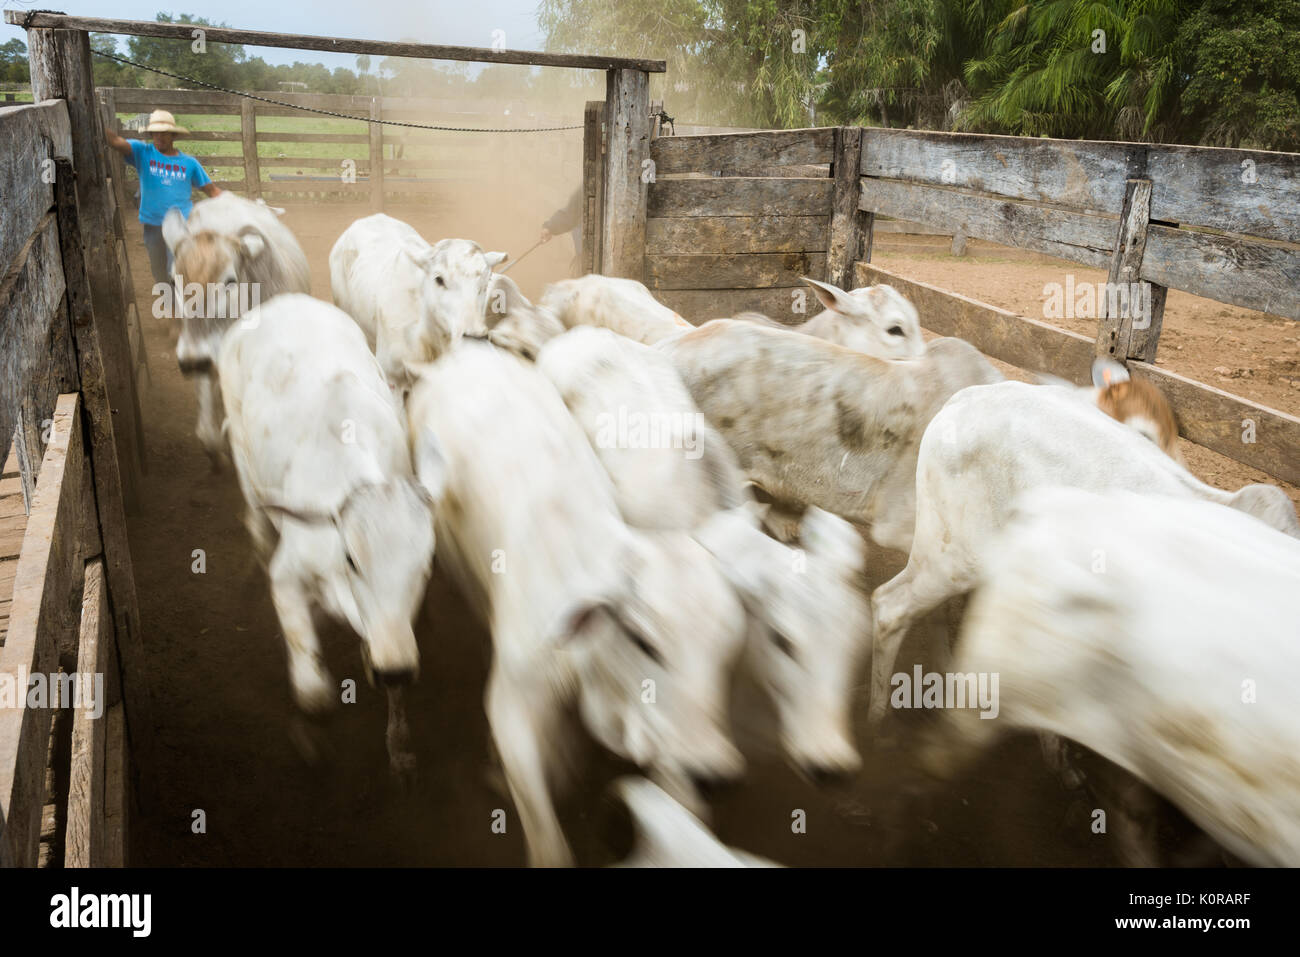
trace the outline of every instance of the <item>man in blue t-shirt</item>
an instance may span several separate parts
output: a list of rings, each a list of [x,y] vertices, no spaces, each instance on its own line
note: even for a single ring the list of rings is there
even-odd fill
[[[171,283],[172,258],[162,234],[161,224],[169,209],[178,208],[187,219],[192,207],[191,188],[199,188],[210,198],[223,192],[212,181],[196,158],[176,150],[173,145],[176,136],[187,134],[188,130],[177,125],[172,114],[164,110],[154,110],[144,131],[152,135],[152,143],[125,139],[112,130],[106,130],[106,140],[111,147],[124,155],[137,172],[140,183],[139,221],[143,224],[144,240],[155,282]]]

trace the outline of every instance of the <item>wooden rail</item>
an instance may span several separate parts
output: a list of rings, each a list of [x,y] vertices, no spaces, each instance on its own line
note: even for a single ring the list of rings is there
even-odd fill
[[[237,120],[237,129],[229,131],[193,131],[181,141],[240,143],[238,155],[196,154],[210,170],[222,171],[212,178],[220,187],[269,200],[302,200],[315,196],[369,203],[376,212],[387,202],[404,203],[445,191],[448,182],[488,181],[506,188],[523,187],[524,167],[496,136],[387,127],[363,120],[408,121],[431,125],[473,127],[543,127],[577,125],[577,117],[535,113],[515,114],[503,119],[506,104],[479,103],[476,112],[466,112],[464,103],[446,99],[268,92],[256,94],[299,106],[344,113],[357,119],[347,132],[284,132],[258,127],[258,118],[290,116],[306,120],[317,118],[313,114],[214,91],[102,88],[97,92],[105,113],[116,126],[119,114],[136,114],[162,108],[179,115],[226,117]],[[557,176],[576,132],[530,135],[528,173],[547,169]],[[119,207],[134,210],[135,171],[113,154],[114,186]],[[326,156],[294,156],[294,144],[329,144],[335,148]],[[123,129],[123,137],[147,139],[148,134]]]
[[[79,17],[60,14],[9,10],[5,12],[5,22],[29,29],[46,28],[177,39],[192,42],[195,29],[201,29],[207,41],[258,46],[370,55],[606,70],[624,69],[646,72],[666,72],[666,61],[577,54],[565,54],[485,48],[300,35],[147,21]]]
[[[1168,396],[1188,439],[1289,482],[1300,483],[1300,418],[1176,375],[1154,365],[1168,288],[1279,316],[1300,320],[1300,154],[1143,144],[1074,141],[877,129],[830,128],[657,138],[650,145],[656,176],[647,199],[645,281],[662,301],[695,322],[754,308],[782,321],[799,321],[799,276],[827,277],[843,287],[888,281],[913,300],[930,330],[967,339],[991,357],[1084,383],[1094,354],[1109,354],[1128,362],[1135,377],[1151,380]],[[1109,283],[1146,286],[1152,309],[1145,316],[1118,300],[1114,315],[1102,301],[1096,337],[1092,339],[870,266],[875,217],[884,216],[1107,270]]]

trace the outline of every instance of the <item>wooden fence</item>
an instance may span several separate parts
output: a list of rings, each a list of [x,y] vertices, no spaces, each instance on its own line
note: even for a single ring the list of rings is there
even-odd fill
[[[110,223],[104,174],[95,150],[79,151],[99,128],[89,85],[89,49],[84,37],[38,30],[30,45],[38,104],[0,108],[0,257],[0,435],[16,438],[0,484],[0,691],[0,865],[100,866],[123,863],[133,759],[149,752],[152,728],[131,559],[127,545],[123,492],[132,447],[119,457],[118,429],[136,426],[126,411],[132,379],[115,379],[109,352],[126,360],[124,296]],[[77,674],[82,697],[67,700]]]
[[[965,338],[995,359],[1085,383],[1093,357],[1104,353],[1126,361],[1135,377],[1153,382],[1168,396],[1187,439],[1288,482],[1300,483],[1300,419],[1155,366],[1167,288],[1282,317],[1300,320],[1300,154],[1160,145],[1058,140],[843,127],[658,138],[646,144],[652,173],[646,184],[643,256],[612,269],[607,258],[594,266],[602,272],[641,278],[663,302],[694,321],[756,308],[782,321],[801,322],[799,276],[826,277],[844,288],[888,281],[914,301],[928,330]],[[873,224],[878,214],[1106,270],[1109,284],[1127,289],[1133,283],[1149,297],[1150,311],[1100,295],[1098,333],[1091,339],[896,275],[871,264]],[[589,157],[600,148],[589,130],[586,147]],[[624,217],[615,228],[635,233]]]
[[[273,130],[258,118],[293,117],[307,121],[327,118],[305,110],[265,103],[242,96],[211,91],[102,88],[97,92],[106,116],[120,126],[119,116],[165,108],[175,114],[233,119],[234,130],[192,130],[183,143],[240,143],[239,154],[197,154],[208,168],[221,171],[214,179],[218,186],[255,198],[282,201],[317,197],[367,202],[376,210],[384,208],[385,199],[400,205],[447,193],[449,185],[463,181],[491,182],[507,190],[549,176],[560,182],[564,161],[577,162],[579,131],[518,134],[491,134],[427,130],[380,125],[362,120],[492,129],[578,126],[579,118],[524,111],[515,103],[476,103],[470,111],[463,102],[424,98],[268,92],[256,95],[311,109],[331,111],[358,118],[339,131]],[[135,172],[116,157],[118,204],[134,209]],[[127,138],[149,138],[147,133],[122,130]]]

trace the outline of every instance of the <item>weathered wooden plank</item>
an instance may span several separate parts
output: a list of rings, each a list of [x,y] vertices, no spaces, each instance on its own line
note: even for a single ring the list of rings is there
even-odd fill
[[[0,280],[12,268],[19,253],[53,204],[53,166],[51,160],[56,155],[71,155],[70,128],[66,105],[60,101],[47,101],[41,103],[0,109],[0,143],[6,144],[0,152],[0,255]]]
[[[276,167],[296,167],[317,169],[324,168],[341,171],[341,164],[345,158],[341,157],[263,157],[259,159],[259,166]],[[352,158],[357,164],[357,170],[359,174],[369,170],[370,158]],[[385,168],[390,169],[395,168],[395,161],[385,161]]]
[[[1147,174],[1152,179],[1151,215],[1157,221],[1212,228],[1300,244],[1300,154],[1251,150],[1162,145],[1149,147]]]
[[[990,356],[1028,370],[1048,373],[1082,385],[1088,383],[1095,344],[1085,337],[925,284],[868,264],[858,264],[858,285],[888,282],[916,305],[924,328],[940,334],[963,338]],[[1128,367],[1135,378],[1145,378],[1163,391],[1179,420],[1182,434],[1191,441],[1288,482],[1300,482],[1300,419],[1146,363],[1131,361]],[[1246,420],[1253,424],[1253,443],[1242,439],[1251,435]]]
[[[83,546],[80,539],[84,482],[88,481],[82,444],[78,395],[71,393],[59,398],[15,579],[8,631],[0,655],[0,672],[8,683],[22,685],[18,675],[50,674],[58,671],[58,636],[74,628],[82,580]],[[37,858],[51,708],[29,707],[26,695],[12,706],[0,709],[0,865],[33,866]]]
[[[1123,201],[1125,180],[1132,168],[1139,167],[1146,148],[1143,144],[865,128],[861,161],[863,175],[920,184],[965,188],[1002,197],[1046,203],[1082,211],[1119,211]]]
[[[1181,434],[1188,440],[1293,484],[1300,483],[1300,418],[1265,406],[1182,376],[1161,367],[1134,361],[1127,366],[1133,378],[1149,381],[1163,392],[1178,418]]]
[[[206,41],[354,54],[578,68],[604,70],[624,69],[663,73],[666,69],[665,61],[579,54],[553,53],[403,42],[361,40],[326,36],[310,36],[205,26]],[[6,22],[30,28],[51,28],[192,40],[190,24],[67,16],[60,14],[10,10],[5,12]]]
[[[647,253],[735,253],[820,252],[828,247],[829,216],[823,215],[813,216],[756,216],[654,217],[647,220]]]
[[[583,188],[584,194],[581,271],[583,275],[600,272],[602,205],[605,174],[602,124],[604,101],[586,101],[584,109],[583,145]]]
[[[290,143],[320,142],[335,143],[350,143],[369,144],[369,133],[350,134],[334,133],[297,133],[266,131],[258,131],[257,136],[257,142]],[[238,134],[221,134],[225,139],[239,139]]]
[[[728,171],[726,175],[748,175],[748,171],[766,170],[774,167],[813,166],[831,163],[834,128],[825,127],[797,130],[767,131],[718,135],[660,137],[652,142],[650,155],[655,163],[656,175],[685,172]]]
[[[784,253],[731,255],[647,255],[645,285],[652,289],[752,289],[796,286],[804,276],[824,280],[826,273],[826,257],[818,252],[809,253]]]
[[[808,286],[802,284],[796,287],[745,289],[695,290],[675,290],[657,289],[653,291],[658,300],[694,324],[700,324],[714,318],[733,316],[742,312],[752,311],[762,313],[777,321],[793,324],[801,323],[821,309]],[[804,310],[796,313],[796,308]]]
[[[384,204],[383,127],[372,123],[369,128],[369,156],[370,174],[369,183],[371,191],[370,197],[372,211],[382,212]],[[370,116],[374,119],[378,119],[380,114],[380,99],[375,97],[370,100],[369,108]]]
[[[63,260],[68,286],[68,311],[72,320],[84,412],[90,444],[87,453],[93,482],[95,519],[91,524],[95,537],[101,541],[114,622],[115,641],[129,693],[128,718],[137,753],[146,764],[152,755],[153,723],[151,702],[145,671],[141,621],[125,519],[122,472],[114,450],[115,424],[96,325],[92,320],[88,288],[90,277],[83,265],[78,220],[79,205],[70,184],[73,177],[66,161],[59,159],[55,195]]]
[[[61,302],[65,291],[56,218],[53,213],[47,213],[16,255],[16,270],[0,280],[0,383],[0,433],[7,440],[14,432],[18,415],[28,397],[33,399],[26,417],[27,435],[50,415],[57,390],[67,391],[75,380],[69,381],[75,368],[66,335],[55,335],[62,316]],[[27,453],[34,451],[29,443],[26,448]]]
[[[834,184],[826,260],[826,279],[832,284],[845,289],[852,287],[854,263],[862,257],[864,243],[872,214],[859,209],[861,178],[858,172],[861,163],[862,129],[854,127],[835,127],[834,131],[833,162],[833,180]]]
[[[951,228],[965,235],[1039,252],[1102,269],[1109,267],[1118,218],[1043,207],[948,189],[882,180],[864,180],[859,208],[879,214]]]
[[[647,184],[642,163],[649,158],[649,77],[645,71],[620,69],[607,72],[605,111],[605,166],[601,237],[602,243],[601,260],[602,272],[607,275],[640,280],[644,272],[645,238],[647,211]]]
[[[105,717],[106,725],[104,792],[105,807],[102,867],[126,867],[126,845],[129,824],[127,810],[131,805],[130,790],[130,752],[123,704],[119,702],[110,707]]]
[[[1218,301],[1293,319],[1300,318],[1300,249],[1232,238],[1153,224],[1149,227],[1141,271],[1143,279]]]
[[[67,803],[64,861],[66,867],[94,867],[103,865],[105,793],[105,750],[107,701],[94,699],[94,676],[107,676],[112,645],[112,620],[106,593],[102,559],[93,559],[85,564],[76,673],[79,681],[92,683],[81,691],[85,696],[73,712],[69,791]]]
[[[257,111],[255,101],[245,98],[240,98],[240,128],[242,147],[244,174],[244,181],[250,197],[257,198],[261,196],[261,180],[259,160],[256,143],[256,123]]]
[[[73,31],[28,29],[29,57],[34,97],[66,99],[71,132],[71,168],[75,168],[76,209],[93,307],[93,316],[108,390],[117,418],[115,437],[122,482],[122,496],[128,510],[138,509],[144,435],[123,306],[125,300],[117,265],[111,199],[106,183],[104,133],[95,96],[88,34]]]
[[[1091,381],[1090,369],[1094,354],[1094,343],[1090,338],[956,294],[932,285],[912,280],[874,265],[862,263],[857,268],[857,286],[885,283],[894,287],[916,306],[923,327],[937,334],[965,339],[988,355],[1027,370],[1049,373],[1081,385]]]
[[[829,216],[834,185],[831,180],[715,177],[695,180],[662,180],[651,185],[648,200],[648,215],[652,217],[765,216]]]
[[[1161,326],[1166,295],[1164,287],[1154,287],[1136,297],[1131,296],[1118,297],[1116,314],[1109,314],[1110,296],[1106,296],[1100,306],[1102,314],[1098,327],[1096,346],[1098,355],[1107,355],[1121,362],[1134,358],[1149,362],[1154,360]],[[1150,218],[1151,180],[1131,179],[1127,184],[1123,209],[1108,277],[1109,284],[1131,290],[1139,280]],[[1144,302],[1151,304],[1145,315],[1136,305]]]

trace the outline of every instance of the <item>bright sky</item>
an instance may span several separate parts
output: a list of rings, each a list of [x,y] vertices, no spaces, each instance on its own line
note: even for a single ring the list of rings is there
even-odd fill
[[[241,29],[384,40],[414,40],[419,42],[488,47],[492,46],[494,30],[504,30],[504,44],[508,49],[542,49],[542,35],[536,24],[537,0],[312,0],[307,4],[269,3],[264,0],[188,0],[173,6],[158,0],[69,0],[65,3],[52,3],[48,0],[0,0],[0,6],[7,10],[60,9],[69,15],[153,21],[159,11],[175,14],[187,13]],[[317,53],[310,51],[271,49],[246,46],[247,51],[273,64],[318,61],[332,68],[342,65],[355,70],[355,55]],[[0,43],[13,38],[25,39],[25,32],[19,27],[0,23]]]

